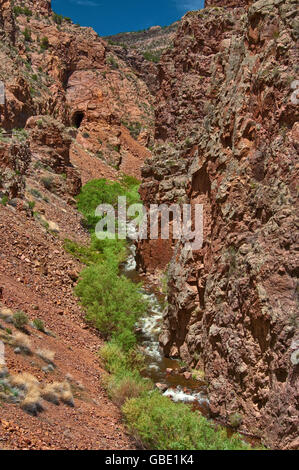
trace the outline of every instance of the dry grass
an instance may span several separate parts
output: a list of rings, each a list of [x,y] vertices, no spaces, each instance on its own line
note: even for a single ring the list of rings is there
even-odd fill
[[[23,373],[15,375],[11,375],[9,379],[11,385],[20,389],[27,391],[34,387],[38,388],[39,387],[39,383],[37,379],[32,375],[26,372],[23,372]]]
[[[151,384],[144,381],[137,381],[132,377],[125,377],[118,382],[112,381],[114,380],[108,382],[108,392],[111,397],[113,401],[116,405],[121,406],[129,399],[138,397],[144,392],[151,389]]]
[[[13,316],[13,311],[8,308],[4,307],[0,307],[0,318],[4,320],[6,322],[12,322]]]
[[[41,392],[42,398],[56,405],[59,405],[60,393],[61,393],[60,388],[61,383],[55,382],[54,383],[46,385]]]
[[[54,364],[55,356],[55,352],[52,351],[47,349],[38,349],[36,352],[37,355],[48,364]]]
[[[28,354],[32,353],[31,352],[31,343],[28,337],[24,334],[20,332],[18,332],[13,335],[12,340],[13,345],[20,348],[23,351]]]
[[[8,370],[5,364],[0,364],[0,379],[2,379],[8,376],[9,375]]]
[[[60,397],[62,402],[68,405],[69,406],[74,407],[74,402],[73,395],[71,389],[71,387],[69,383],[65,381],[61,384],[62,388],[61,395]]]
[[[54,383],[46,385],[41,392],[42,397],[46,400],[57,405],[58,405],[60,400],[69,406],[74,407],[74,401],[73,396],[69,382],[54,382]]]
[[[21,404],[21,408],[28,413],[29,413],[35,416],[44,409],[41,402],[41,396],[39,387],[36,385],[31,385],[24,399]]]

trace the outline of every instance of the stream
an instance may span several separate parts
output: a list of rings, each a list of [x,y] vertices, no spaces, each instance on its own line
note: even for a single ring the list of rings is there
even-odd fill
[[[145,356],[146,362],[146,368],[143,374],[145,377],[149,378],[156,384],[161,384],[162,393],[176,402],[180,402],[191,403],[205,415],[209,415],[209,403],[207,395],[207,385],[202,381],[191,379],[187,380],[181,373],[175,372],[182,368],[182,365],[176,360],[165,357],[159,345],[159,339],[163,317],[163,297],[153,286],[148,283],[144,283],[144,277],[140,276],[136,269],[136,248],[134,244],[130,244],[130,253],[122,269],[124,274],[134,282],[143,282],[144,285],[141,290],[144,297],[148,300],[149,306],[147,314],[139,320],[137,325],[138,339],[138,343]],[[171,374],[167,373],[167,369],[172,369],[175,371]]]
[[[158,387],[163,395],[169,397],[175,402],[189,403],[194,411],[198,410],[204,416],[209,419],[210,415],[209,403],[207,391],[207,384],[203,381],[191,379],[187,380],[182,373],[176,372],[183,367],[179,361],[164,356],[159,344],[159,339],[163,318],[163,309],[164,297],[154,285],[150,284],[146,278],[138,273],[136,259],[136,248],[132,242],[129,247],[130,253],[126,261],[122,267],[123,274],[134,282],[143,284],[141,291],[144,297],[148,300],[149,306],[147,314],[140,318],[136,326],[139,347],[143,351],[146,361],[146,368],[142,375],[152,380]],[[243,436],[244,442],[249,443],[252,447],[260,445],[260,439],[245,432],[239,431]],[[222,423],[216,423],[225,429],[229,438],[235,432],[232,428]],[[172,369],[173,373],[169,374],[166,369]]]

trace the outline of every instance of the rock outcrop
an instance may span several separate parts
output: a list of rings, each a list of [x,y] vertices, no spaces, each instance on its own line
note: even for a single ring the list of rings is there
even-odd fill
[[[118,171],[124,168],[135,176],[140,176],[140,167],[144,159],[150,156],[149,146],[153,145],[153,98],[148,88],[125,63],[109,50],[106,43],[90,28],[82,28],[52,12],[50,1],[42,0],[38,2],[26,1],[7,2],[1,1],[0,34],[5,38],[0,47],[0,79],[5,85],[5,105],[0,105],[0,126],[6,130],[25,127],[27,121],[31,116],[50,115],[66,126],[71,126],[78,129],[70,153],[71,159],[83,172],[83,180],[101,175],[106,171],[116,177]],[[86,160],[86,166],[93,167],[92,174],[87,175],[81,160]],[[127,133],[132,137],[128,146]]]
[[[133,32],[120,33],[115,35],[104,37],[108,42],[110,51],[112,51],[132,68],[135,72],[147,85],[151,93],[155,95],[158,90],[159,85],[158,74],[158,63],[163,52],[169,48],[172,42],[179,24],[179,22],[176,22],[171,25],[166,27],[156,26],[151,27],[145,30]]]
[[[4,196],[10,200],[24,196],[25,184],[25,177],[31,162],[31,154],[28,142],[19,142],[16,140],[8,138],[3,141],[3,136],[0,142],[0,194],[1,200]]]
[[[204,241],[202,249],[191,252],[180,242],[161,240],[143,241],[139,246],[140,265],[148,272],[168,268],[168,307],[165,313],[161,343],[167,355],[179,357],[194,366],[204,368],[209,385],[209,397],[212,415],[227,422],[237,412],[242,418],[241,429],[261,437],[263,443],[273,448],[298,448],[298,368],[297,359],[299,339],[298,328],[298,234],[296,222],[296,205],[298,173],[298,106],[294,91],[298,59],[298,37],[296,0],[261,0],[257,2],[207,2],[208,8],[185,15],[177,32],[173,49],[164,54],[159,69],[160,90],[157,95],[156,114],[156,136],[158,140],[153,159],[147,161],[143,168],[142,197],[147,207],[153,203],[177,203],[204,204]]]

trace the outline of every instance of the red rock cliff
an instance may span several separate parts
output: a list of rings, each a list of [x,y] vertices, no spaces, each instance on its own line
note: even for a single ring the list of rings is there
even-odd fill
[[[95,177],[107,176],[115,178],[119,169],[127,173],[140,177],[140,167],[145,158],[150,156],[150,151],[146,148],[152,144],[153,136],[153,113],[152,108],[153,98],[148,88],[121,59],[108,50],[107,45],[91,28],[82,28],[67,19],[54,14],[51,9],[51,2],[47,0],[31,1],[16,1],[12,9],[12,3],[6,0],[0,0],[0,34],[5,39],[0,48],[0,80],[4,82],[6,90],[6,104],[0,107],[0,125],[6,130],[25,127],[27,120],[34,115],[50,115],[67,126],[72,126],[78,130],[71,149],[71,160],[81,169],[83,181]],[[15,49],[11,47],[13,42]]]
[[[146,271],[168,267],[168,307],[165,317],[161,343],[167,355],[178,356],[197,367],[204,368],[209,385],[209,395],[212,414],[227,422],[237,412],[242,418],[241,429],[261,437],[265,444],[275,448],[298,448],[297,428],[298,424],[298,355],[299,351],[297,278],[298,272],[296,217],[296,190],[299,140],[298,107],[292,87],[296,76],[298,57],[296,22],[296,1],[261,0],[246,8],[211,8],[187,14],[183,19],[174,42],[174,48],[164,55],[159,71],[160,88],[156,106],[156,135],[158,142],[152,161],[147,161],[143,169],[144,180],[141,191],[145,204],[183,202],[204,204],[204,243],[201,251],[187,251],[181,243],[162,241],[144,241],[139,248],[140,263]],[[213,2],[207,4],[217,4],[234,6],[235,2]]]

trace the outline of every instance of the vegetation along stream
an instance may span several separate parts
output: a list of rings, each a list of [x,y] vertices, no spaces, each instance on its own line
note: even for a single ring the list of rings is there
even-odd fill
[[[95,226],[99,219],[94,214],[98,205],[104,203],[117,207],[118,196],[126,196],[128,205],[139,202],[138,181],[124,175],[120,183],[103,180],[93,180],[86,184],[78,197],[78,208],[83,214],[82,224],[90,231],[90,246],[82,246],[70,240],[65,240],[65,248],[84,263],[86,267],[81,273],[75,292],[86,312],[86,320],[99,330],[106,342],[99,352],[100,359],[107,373],[103,378],[103,382],[111,399],[121,408],[126,425],[140,447],[144,448],[173,450],[246,449],[252,448],[237,432],[230,435],[223,429],[207,418],[208,402],[205,382],[192,379],[188,380],[180,374],[168,374],[166,369],[180,369],[181,363],[164,357],[159,348],[159,336],[163,312],[163,299],[149,283],[142,284],[142,279],[136,270],[135,247],[125,240],[98,240],[95,235]],[[157,389],[156,383],[163,383],[162,391]]]

